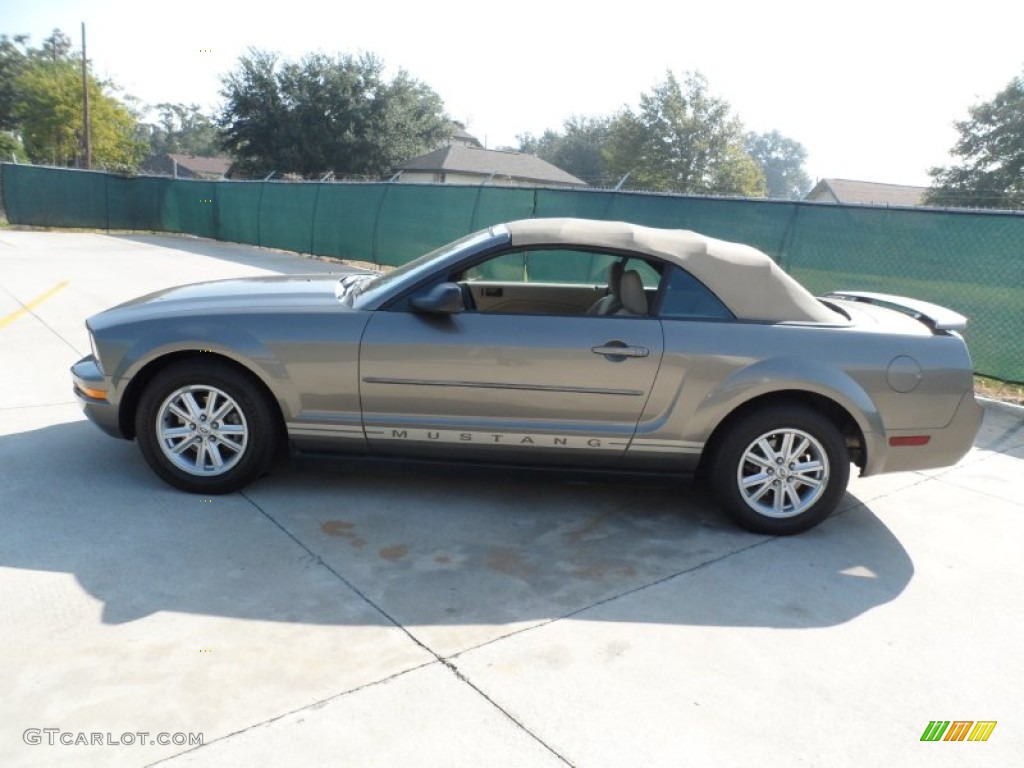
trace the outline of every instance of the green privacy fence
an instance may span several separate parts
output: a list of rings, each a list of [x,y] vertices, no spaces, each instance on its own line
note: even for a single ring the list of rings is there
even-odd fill
[[[953,308],[971,318],[967,334],[977,372],[1012,381],[1024,381],[1024,214],[906,209],[778,201],[703,198],[595,190],[384,183],[352,184],[181,180],[155,177],[125,177],[96,172],[2,164],[0,170],[4,206],[10,223],[47,226],[168,231],[394,266],[469,232],[500,222],[522,218],[563,216],[623,220],[654,226],[691,229],[716,237],[748,243],[766,252],[816,294],[838,288],[882,291],[927,300]]]

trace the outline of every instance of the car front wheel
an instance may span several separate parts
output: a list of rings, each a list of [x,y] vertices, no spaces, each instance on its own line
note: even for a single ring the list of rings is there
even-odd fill
[[[832,422],[815,411],[795,405],[771,407],[745,415],[729,428],[718,448],[712,464],[711,477],[714,489],[720,503],[742,527],[760,534],[787,535],[802,532],[820,523],[834,510],[844,493],[849,479],[850,459],[842,435]]]
[[[250,376],[228,364],[217,362],[184,361],[169,367],[157,375],[142,394],[136,414],[136,435],[142,455],[155,473],[170,485],[189,492],[215,494],[230,493],[245,486],[266,472],[275,457],[280,433],[274,408],[267,395]]]

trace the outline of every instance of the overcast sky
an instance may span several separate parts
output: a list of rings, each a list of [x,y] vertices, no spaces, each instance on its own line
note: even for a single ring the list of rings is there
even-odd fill
[[[519,0],[504,4],[458,0],[361,2],[293,0],[278,3],[180,0],[165,3],[125,0],[2,0],[0,33],[29,33],[35,46],[56,26],[71,36],[78,48],[81,22],[86,22],[88,55],[98,76],[108,78],[145,102],[193,102],[212,110],[219,102],[219,79],[250,45],[297,58],[308,51],[377,53],[394,73],[400,66],[441,94],[451,117],[463,121],[489,147],[516,144],[515,135],[558,127],[571,114],[609,114],[636,101],[669,71],[701,70],[708,78],[712,93],[727,100],[749,131],[778,131],[801,142],[809,152],[807,169],[812,178],[833,177],[926,186],[928,167],[949,162],[947,152],[957,137],[952,121],[965,118],[970,105],[990,98],[1024,70],[1024,0],[857,0],[851,3],[816,0],[676,0],[605,3],[576,0]]]

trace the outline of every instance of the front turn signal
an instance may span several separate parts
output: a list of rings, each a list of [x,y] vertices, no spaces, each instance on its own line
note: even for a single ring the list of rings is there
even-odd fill
[[[82,386],[79,386],[80,391],[87,396],[94,399],[106,400],[107,396],[107,392],[104,390],[94,389]]]

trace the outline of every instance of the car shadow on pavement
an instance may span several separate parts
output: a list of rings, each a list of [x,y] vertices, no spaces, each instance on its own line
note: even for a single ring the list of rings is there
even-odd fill
[[[83,420],[0,437],[2,524],[0,567],[71,574],[85,592],[103,603],[102,622],[118,625],[164,610],[266,621],[329,624],[353,621],[340,602],[367,600],[375,609],[373,623],[411,626],[532,624],[570,615],[583,619],[728,626],[817,627],[839,624],[898,597],[915,572],[908,554],[886,526],[856,499],[819,527],[797,537],[778,539],[741,532],[718,512],[706,494],[679,480],[404,465],[367,465],[345,460],[299,458],[240,493],[208,499],[170,489],[149,472],[134,444],[104,437]],[[662,598],[616,600],[651,590]]]

